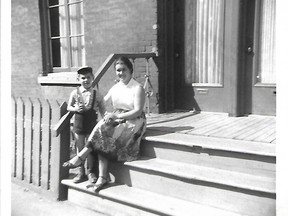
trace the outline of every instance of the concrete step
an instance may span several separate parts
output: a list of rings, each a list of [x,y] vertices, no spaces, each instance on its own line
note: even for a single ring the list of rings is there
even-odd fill
[[[153,131],[148,129],[143,141],[141,144],[141,155],[153,158],[158,158],[180,162],[197,164],[207,166],[213,165],[220,169],[224,169],[267,177],[271,177],[275,176],[276,165],[276,156],[275,145],[271,144],[249,141],[242,141],[229,139],[210,137],[189,135],[180,133],[167,133],[160,131]]]
[[[69,186],[68,199],[69,201],[81,206],[109,215],[118,216],[148,216],[152,215],[187,216],[193,215],[198,216],[206,215],[221,216],[235,216],[246,215],[244,214],[239,214],[232,211],[228,211],[213,207],[183,200],[154,193],[125,185],[120,185],[114,183],[110,184],[98,193],[95,193],[86,188],[88,182],[84,182],[79,184],[75,184],[70,180],[62,180],[62,184]]]
[[[126,184],[133,187],[170,197],[172,197],[215,207],[248,215],[254,211],[253,215],[269,216],[274,215],[275,207],[275,178],[259,176],[221,169],[213,167],[208,167],[154,158],[155,159],[143,159],[131,162],[122,163],[116,163],[110,166],[113,178],[117,183]]]

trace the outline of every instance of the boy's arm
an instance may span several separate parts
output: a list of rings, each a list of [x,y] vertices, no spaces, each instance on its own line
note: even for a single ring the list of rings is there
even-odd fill
[[[68,111],[75,112],[77,111],[77,107],[75,107],[76,103],[75,96],[74,98],[75,92],[74,90],[70,95],[67,108]]]

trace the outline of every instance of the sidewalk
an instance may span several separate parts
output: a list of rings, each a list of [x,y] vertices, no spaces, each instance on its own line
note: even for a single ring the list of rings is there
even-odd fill
[[[80,207],[73,204],[67,201],[59,201],[53,200],[34,192],[29,190],[26,188],[18,185],[14,183],[11,183],[11,215],[14,216],[60,216],[58,215],[65,216],[105,216],[105,215],[97,212]]]

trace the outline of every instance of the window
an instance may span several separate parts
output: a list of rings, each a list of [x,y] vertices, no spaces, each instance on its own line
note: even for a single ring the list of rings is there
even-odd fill
[[[222,85],[224,61],[223,48],[224,50],[224,31],[225,1],[221,0],[215,0],[211,1],[205,0],[198,0],[196,1],[186,1],[185,9],[186,11],[186,22],[189,26],[185,38],[185,43],[186,51],[191,58],[186,60],[185,71],[185,82],[187,85],[202,86],[200,85],[218,86]]]
[[[258,3],[258,8],[260,17],[259,21],[258,40],[258,64],[257,84],[275,84],[276,82],[275,64],[274,50],[275,44],[275,18],[276,0],[263,0]]]
[[[43,51],[43,57],[44,73],[57,72],[66,72],[75,71],[81,66],[85,65],[85,52],[83,8],[83,0],[49,0],[45,1],[40,1],[40,6],[42,22],[42,37],[44,42],[42,43]]]

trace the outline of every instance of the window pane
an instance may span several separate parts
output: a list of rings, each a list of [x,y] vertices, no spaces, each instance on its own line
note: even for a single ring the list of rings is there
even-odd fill
[[[65,35],[67,35],[66,17],[65,7],[63,6],[59,6],[61,7],[56,7],[50,8],[50,25],[51,37],[67,36]]]
[[[49,0],[49,6],[61,5],[65,3],[63,2],[66,0]]]
[[[186,55],[191,57],[185,63],[186,74],[185,79],[186,84],[196,83],[212,85],[222,85],[223,69],[223,52],[224,28],[225,2],[222,0],[215,0],[211,1],[207,0],[198,0],[196,1],[186,1],[186,14],[185,18],[188,25],[188,30],[185,36]]]
[[[72,67],[79,67],[85,65],[85,57],[84,59],[85,53],[84,40],[84,36],[80,36],[82,37],[72,37],[71,40],[71,49],[72,63]]]
[[[259,41],[259,63],[258,72],[257,79],[258,77],[258,82],[262,83],[271,84],[276,84],[276,74],[274,68],[275,56],[274,58],[275,35],[275,0],[263,0],[261,6],[261,13]]]
[[[73,3],[82,2],[82,0],[68,0],[68,3]]]
[[[83,14],[83,10],[82,3],[79,3],[75,4],[69,5],[70,25],[70,35],[76,35],[83,34],[84,32],[84,25]]]
[[[67,40],[62,38],[60,40],[60,38],[58,39],[52,39],[52,43],[53,63],[53,67],[64,67],[64,68],[68,67],[68,60],[67,62],[68,57],[68,53]]]
[[[60,35],[59,28],[59,8],[57,7],[55,8],[51,8],[50,11],[50,25],[51,37],[56,37]]]
[[[57,0],[49,0],[49,6],[58,5],[59,3],[59,1]]]

